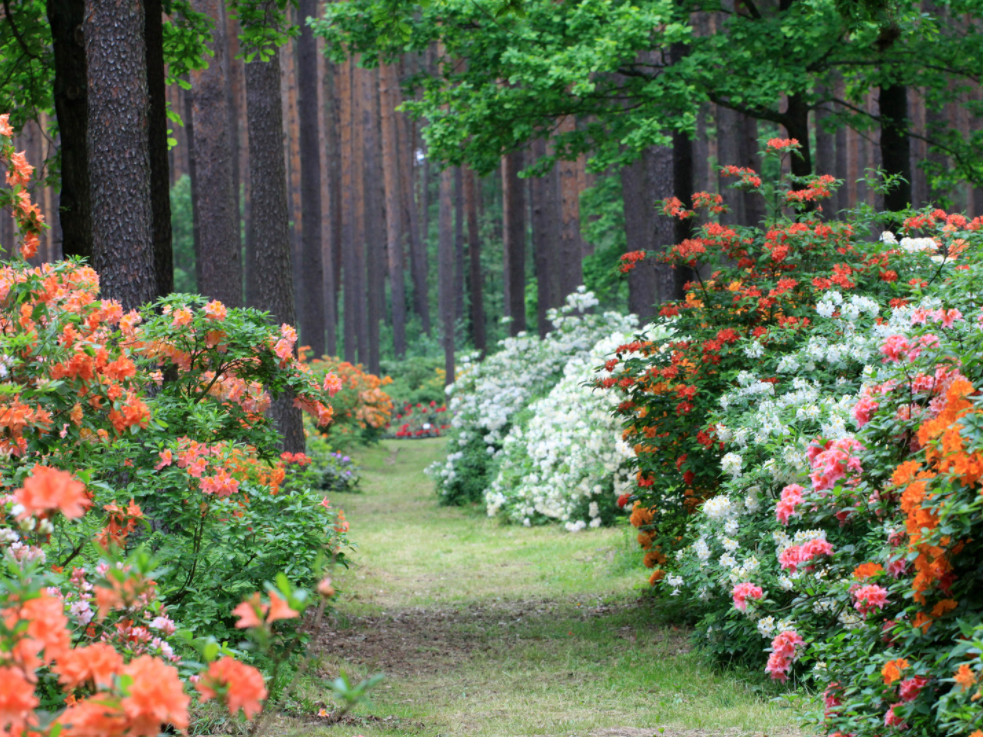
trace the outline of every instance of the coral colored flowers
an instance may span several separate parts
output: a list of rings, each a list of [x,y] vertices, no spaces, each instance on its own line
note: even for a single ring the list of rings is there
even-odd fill
[[[772,640],[772,650],[765,669],[772,679],[784,682],[794,662],[798,657],[804,644],[803,638],[793,630],[785,630]]]
[[[85,492],[85,486],[75,479],[73,475],[65,471],[44,466],[36,465],[30,477],[25,480],[22,488],[16,490],[14,495],[17,501],[23,508],[20,519],[35,515],[43,515],[58,510],[68,518],[82,517],[91,503]]]
[[[743,612],[747,610],[747,599],[759,600],[763,598],[763,592],[762,588],[748,582],[738,583],[733,589],[732,596],[735,608]]]
[[[257,669],[227,656],[210,664],[207,671],[196,684],[196,688],[201,695],[202,702],[221,697],[234,717],[241,708],[248,720],[260,712],[262,708],[261,702],[267,698],[267,690],[262,675]]]

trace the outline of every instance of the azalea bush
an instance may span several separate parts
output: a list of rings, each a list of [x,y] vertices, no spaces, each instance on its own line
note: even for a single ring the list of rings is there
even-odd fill
[[[614,312],[596,313],[590,311],[599,304],[594,295],[581,287],[568,296],[564,306],[547,312],[553,329],[543,338],[524,332],[501,341],[499,351],[479,361],[478,353],[464,357],[459,377],[447,390],[450,401],[449,409],[453,416],[447,462],[428,469],[437,482],[441,504],[460,504],[480,502],[493,481],[498,454],[517,414],[533,400],[544,395],[562,378],[564,369],[571,360],[585,357],[598,340],[616,330],[629,331],[633,324],[629,318]]]
[[[389,431],[394,438],[408,439],[426,437],[439,437],[450,428],[450,419],[446,405],[439,404],[434,400],[427,404],[405,405],[392,420]]]
[[[384,388],[393,382],[389,376],[379,377],[366,371],[361,364],[353,364],[336,358],[324,357],[310,362],[311,373],[316,377],[331,382],[333,422],[323,433],[336,450],[345,450],[361,444],[373,443],[380,439],[390,421],[393,410],[392,400]]]
[[[223,644],[236,629],[233,614],[242,599],[277,582],[262,627],[266,632],[275,620],[296,618],[303,607],[303,587],[314,587],[327,567],[344,560],[347,523],[320,490],[300,483],[295,469],[308,465],[304,454],[280,455],[277,430],[265,414],[273,398],[287,394],[322,427],[332,420],[331,396],[341,381],[335,374],[317,378],[294,356],[295,332],[290,326],[275,327],[261,311],[226,309],[220,302],[176,294],[127,313],[113,300],[99,298],[99,274],[75,260],[32,267],[24,259],[31,256],[44,221],[25,189],[30,167],[12,151],[6,117],[0,115],[0,157],[7,166],[9,190],[22,243],[17,257],[0,265],[0,450],[6,458],[0,472],[0,728],[3,734],[156,735],[168,724],[179,730],[188,726],[189,693],[224,702],[232,714],[255,715],[267,695],[263,676]],[[274,646],[298,641],[290,627],[263,650],[265,657],[281,657]]]
[[[619,510],[615,502],[627,489],[631,479],[628,460],[634,452],[621,438],[621,428],[612,411],[613,394],[594,387],[592,379],[603,378],[607,372],[602,367],[600,377],[595,369],[620,346],[633,340],[632,332],[617,332],[597,342],[587,355],[572,359],[565,368],[563,377],[546,396],[535,401],[518,416],[504,442],[496,476],[485,496],[487,512],[527,526],[552,521],[562,522],[568,530],[575,531],[612,522]],[[634,322],[630,316],[624,321],[630,331]]]
[[[692,285],[686,302],[663,307],[680,339],[661,354],[643,341],[620,354],[621,371],[606,381],[622,400],[618,410],[637,452],[635,487],[624,498],[657,589],[696,619],[700,643],[722,658],[745,660],[779,681],[803,680],[823,693],[822,710],[813,717],[827,734],[871,736],[904,730],[928,734],[969,734],[980,728],[981,615],[979,552],[983,437],[978,428],[983,347],[983,272],[978,265],[983,222],[935,209],[888,215],[902,229],[872,237],[880,217],[864,208],[838,224],[824,222],[820,207],[796,205],[820,201],[836,184],[823,179],[764,186],[753,171],[741,170],[745,185],[793,208],[773,208],[773,218],[762,231],[705,226],[701,237],[673,249],[676,262],[718,264],[711,279]],[[773,154],[794,149],[794,142],[774,142]],[[687,217],[681,203],[669,201],[666,209]]]

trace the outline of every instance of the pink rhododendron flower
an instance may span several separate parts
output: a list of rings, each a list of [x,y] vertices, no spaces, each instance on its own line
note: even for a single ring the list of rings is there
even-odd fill
[[[899,688],[899,694],[903,702],[910,702],[917,698],[920,693],[929,682],[929,678],[924,676],[915,676],[901,682]]]
[[[885,357],[881,361],[885,363],[892,362],[900,362],[902,358],[906,358],[911,347],[905,337],[900,335],[893,335],[888,337],[881,346],[880,351]]]
[[[862,427],[870,421],[872,415],[880,406],[878,402],[868,397],[859,400],[853,409],[853,415],[857,423],[858,427]]]
[[[821,449],[811,454],[811,463],[812,471],[810,478],[816,491],[831,489],[842,479],[846,479],[847,484],[856,484],[862,471],[860,460],[855,453],[864,450],[864,446],[853,438],[846,437],[838,439],[827,444],[825,449]],[[809,450],[817,447],[814,443]]]
[[[800,649],[804,642],[801,636],[793,630],[785,630],[772,640],[772,652],[768,660],[765,670],[774,680],[785,681],[792,664],[798,657]]]
[[[890,707],[885,715],[884,722],[885,726],[890,727],[894,727],[901,730],[907,729],[908,725],[903,720],[903,719],[895,714],[895,710],[898,705],[896,704]]]
[[[887,603],[887,589],[875,584],[870,584],[856,589],[852,592],[855,603],[854,605],[855,609],[865,615],[876,610],[882,610]]]
[[[732,594],[734,605],[738,610],[744,612],[747,608],[747,599],[751,599],[760,600],[763,596],[763,592],[762,588],[749,582],[744,582],[736,585],[733,589]]]
[[[907,562],[903,556],[890,561],[887,566],[887,571],[895,578],[899,578],[906,573],[907,567]]]
[[[803,487],[797,484],[792,484],[787,486],[782,490],[780,500],[776,507],[776,519],[787,526],[789,522],[789,518],[797,513],[795,508],[803,502],[802,492],[804,491]]]
[[[779,561],[783,569],[787,569],[794,573],[804,564],[821,555],[830,556],[833,551],[833,546],[824,539],[815,539],[798,546],[788,546],[779,556]]]

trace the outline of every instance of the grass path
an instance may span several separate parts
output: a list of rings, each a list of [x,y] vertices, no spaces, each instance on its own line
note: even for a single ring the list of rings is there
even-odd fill
[[[357,735],[581,735],[597,737],[648,737],[652,735],[782,734],[795,732],[793,712],[734,675],[717,673],[689,651],[685,633],[656,619],[637,591],[646,578],[622,530],[610,529],[571,534],[552,528],[506,527],[471,510],[436,507],[432,484],[422,470],[445,452],[443,439],[389,442],[363,452],[363,494],[338,496],[332,501],[344,509],[359,547],[352,557],[353,566],[336,577],[341,596],[338,616],[326,624],[318,637],[322,653],[298,698],[307,714],[328,703],[323,683],[344,669],[354,678],[382,671],[388,678],[376,689],[371,708],[362,708],[343,724],[325,727],[312,720],[282,725],[292,734]]]

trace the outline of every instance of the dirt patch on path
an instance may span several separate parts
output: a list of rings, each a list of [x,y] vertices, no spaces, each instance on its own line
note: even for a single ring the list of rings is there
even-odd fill
[[[640,602],[630,601],[622,604],[585,606],[572,601],[535,599],[438,608],[424,607],[402,609],[377,615],[367,615],[325,624],[318,638],[319,649],[345,661],[396,676],[414,676],[459,666],[475,653],[483,653],[493,658],[500,652],[514,649],[518,645],[538,643],[548,646],[550,640],[573,637],[572,626],[612,626],[612,621],[639,615]],[[664,644],[675,654],[688,653],[689,647],[684,632],[678,629],[657,627],[653,622],[652,629],[645,638],[647,644]],[[635,627],[622,624],[617,630],[627,646],[634,644],[640,636]]]

